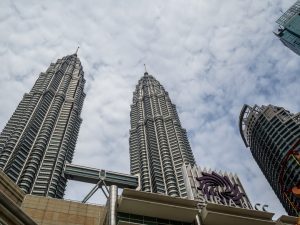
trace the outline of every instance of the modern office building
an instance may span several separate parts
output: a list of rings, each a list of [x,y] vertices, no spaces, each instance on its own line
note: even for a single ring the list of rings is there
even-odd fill
[[[279,38],[285,46],[289,48],[297,54],[300,55],[300,0],[298,0],[294,5],[287,10],[276,22],[279,26],[278,31],[274,32],[276,36],[280,37]]]
[[[299,216],[300,210],[300,151],[299,147],[300,129],[300,113],[294,114],[281,107],[270,105],[260,107],[256,105],[252,107],[247,105],[244,105],[241,111],[239,121],[239,127],[241,135],[246,147],[250,147],[251,153],[285,209],[289,215]]]
[[[81,122],[80,114],[85,96],[84,89],[85,80],[84,75],[80,61],[77,57],[77,53],[57,60],[57,62],[50,65],[46,72],[40,74],[38,78],[30,92],[26,93],[0,135],[0,169],[4,171],[13,182],[17,183],[22,190],[27,194],[31,194],[59,198],[63,197],[66,184],[66,180],[62,175],[63,169],[66,162],[71,162]]]
[[[149,192],[166,194],[172,196],[185,197],[187,196],[184,182],[181,167],[188,164],[195,165],[195,160],[188,141],[186,130],[182,128],[178,115],[176,111],[176,106],[171,101],[167,91],[164,88],[154,77],[145,72],[144,76],[140,79],[133,94],[133,101],[130,114],[131,124],[130,137],[129,141],[130,145],[130,160],[131,174],[140,174],[141,184],[141,190]]]

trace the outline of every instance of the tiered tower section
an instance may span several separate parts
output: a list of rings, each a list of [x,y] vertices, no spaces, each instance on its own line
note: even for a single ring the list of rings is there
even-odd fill
[[[85,95],[83,90],[85,82],[84,75],[80,61],[75,54],[61,58],[56,63],[52,63],[45,73],[41,73],[30,92],[24,96],[20,103],[0,135],[0,168],[16,183],[27,193],[44,196],[59,198],[63,197],[66,184],[66,180],[62,175],[63,169],[66,162],[71,163],[80,126],[82,121],[80,115]]]
[[[281,107],[271,105],[267,106],[252,106],[244,105],[241,111],[239,124],[240,128],[240,132],[246,146],[249,147],[254,158],[289,215],[299,216],[300,210],[300,151],[299,147],[300,141],[300,113],[296,114],[293,114]]]
[[[187,196],[181,168],[184,165],[195,165],[195,161],[187,137],[186,130],[182,128],[178,115],[176,111],[176,106],[171,101],[168,94],[160,83],[152,76],[146,72],[139,81],[133,96],[133,102],[130,115],[131,121],[130,140],[130,158],[131,174],[140,174],[141,180],[141,190],[149,192],[160,193],[172,196],[183,197]]]

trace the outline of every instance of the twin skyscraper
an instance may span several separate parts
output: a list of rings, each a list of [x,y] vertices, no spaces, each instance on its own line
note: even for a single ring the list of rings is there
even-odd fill
[[[30,92],[25,94],[14,113],[1,133],[0,138],[0,167],[25,193],[44,196],[48,196],[56,198],[62,198],[64,194],[66,183],[66,179],[62,175],[65,163],[73,161],[72,160],[80,125],[82,121],[80,115],[83,103],[85,97],[84,88],[85,81],[81,63],[75,54],[58,59],[55,64],[51,64],[45,73],[41,73]]]
[[[17,108],[0,135],[0,167],[25,193],[29,194],[59,198],[63,197],[67,180],[63,174],[66,163],[71,163],[81,122],[80,114],[85,96],[84,89],[85,80],[81,64],[76,54],[64,57],[51,65],[45,73],[41,73],[30,92],[24,96]],[[244,190],[236,176],[200,170],[196,168],[196,163],[185,131],[182,127],[175,106],[163,86],[152,76],[145,72],[139,81],[133,94],[133,101],[130,114],[131,122],[129,145],[131,175],[139,174],[140,180],[140,187],[142,191],[164,194],[169,196],[194,199],[195,191],[201,190],[208,201],[211,196],[217,203],[249,206]],[[298,117],[272,106],[259,108],[253,108],[244,106],[240,119],[240,128],[242,136],[246,144],[251,150],[260,167],[290,215],[298,215],[300,206],[298,192],[299,180],[299,159],[296,146],[291,154],[287,155],[290,150],[290,146],[300,135],[300,129]],[[287,171],[281,168],[286,165]]]
[[[81,64],[76,53],[58,60],[55,64],[51,64],[45,73],[41,73],[30,92],[24,96],[17,108],[0,135],[0,168],[27,193],[37,195],[62,198],[65,190],[66,180],[62,174],[65,163],[71,163],[81,121],[80,114],[85,96],[84,89],[85,80]],[[181,170],[183,164],[195,165],[195,161],[187,137],[186,132],[181,126],[176,110],[163,86],[152,76],[145,73],[139,82],[135,91],[131,108],[130,153],[131,174],[141,174],[141,190],[180,197],[187,197]]]
[[[140,174],[141,178],[141,188],[145,191],[165,194],[178,197],[187,197],[187,195],[182,170],[182,165],[195,165],[195,160],[188,141],[186,131],[182,128],[175,106],[171,101],[167,91],[164,88],[154,77],[145,72],[144,76],[140,79],[133,95],[133,102],[130,115],[131,120],[130,141],[130,158],[131,174]]]

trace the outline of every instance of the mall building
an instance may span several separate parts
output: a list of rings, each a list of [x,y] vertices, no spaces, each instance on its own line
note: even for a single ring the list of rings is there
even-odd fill
[[[230,225],[234,224],[239,225],[277,225],[293,225],[297,224],[298,218],[284,215],[276,220],[273,220],[274,213],[253,209],[235,204],[231,206],[210,201],[203,202],[198,199],[186,199],[125,188],[119,197],[116,192],[111,191],[113,184],[110,188],[107,204],[103,205],[90,204],[67,200],[27,194],[27,195],[0,170],[0,225],[75,225],[124,225],[137,224],[162,225],[166,224],[183,225],[193,224],[198,225]],[[187,168],[186,172],[191,172]]]

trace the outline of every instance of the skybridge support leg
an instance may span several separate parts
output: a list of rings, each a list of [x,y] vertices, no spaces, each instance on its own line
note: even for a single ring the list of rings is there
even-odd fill
[[[99,181],[87,195],[83,200],[82,203],[86,203],[90,198],[99,188],[101,186],[102,180],[99,180]]]

